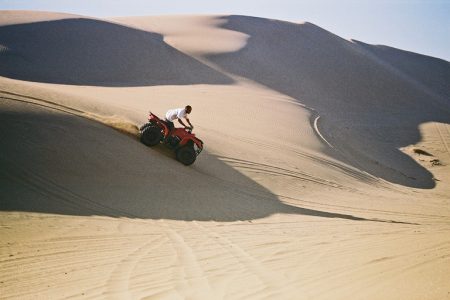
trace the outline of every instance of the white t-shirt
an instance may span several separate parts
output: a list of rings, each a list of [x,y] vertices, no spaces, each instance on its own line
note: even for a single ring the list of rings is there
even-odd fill
[[[177,119],[185,118],[187,114],[185,108],[180,108],[176,109],[172,109],[166,112],[166,118],[167,120],[172,122]]]

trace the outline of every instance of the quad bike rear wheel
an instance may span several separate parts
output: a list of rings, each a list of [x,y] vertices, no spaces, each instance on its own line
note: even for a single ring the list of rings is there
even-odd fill
[[[147,146],[154,146],[160,143],[160,142],[162,138],[162,134],[160,128],[155,126],[148,126],[142,131],[140,139],[142,143],[146,145]]]
[[[139,128],[141,129],[139,129],[141,132],[146,128],[154,124],[151,123],[149,122],[147,123],[146,123]]]
[[[176,153],[176,157],[178,161],[179,161],[185,165],[190,165],[194,163],[196,159],[196,155],[197,156],[194,149],[192,145],[186,145],[177,149]]]

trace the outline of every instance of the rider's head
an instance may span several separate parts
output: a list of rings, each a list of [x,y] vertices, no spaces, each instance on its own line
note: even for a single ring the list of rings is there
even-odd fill
[[[188,104],[185,108],[187,114],[190,114],[192,110],[192,107],[189,105]]]

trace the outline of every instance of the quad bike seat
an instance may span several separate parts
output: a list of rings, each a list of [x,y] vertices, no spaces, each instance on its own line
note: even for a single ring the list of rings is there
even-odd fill
[[[172,131],[174,127],[173,122],[171,122],[172,124],[171,126],[168,121],[164,119],[160,119],[160,121],[168,127],[170,131]],[[170,132],[169,133],[170,135]]]

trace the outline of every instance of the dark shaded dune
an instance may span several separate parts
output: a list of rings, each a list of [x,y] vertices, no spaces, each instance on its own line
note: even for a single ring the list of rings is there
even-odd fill
[[[395,52],[396,56],[405,56],[404,61],[414,60],[418,62],[412,67],[404,67],[397,70],[397,64],[389,65],[368,54],[366,48],[343,39],[310,23],[300,24],[243,16],[219,17],[225,20],[223,28],[244,33],[250,36],[246,46],[237,52],[207,56],[208,59],[230,73],[245,77],[288,95],[317,110],[322,117],[320,125],[329,139],[341,152],[327,150],[329,155],[342,159],[371,174],[391,182],[413,187],[430,188],[435,186],[432,174],[397,149],[401,147],[417,143],[421,138],[418,129],[419,124],[431,121],[450,123],[450,107],[448,82],[449,66],[447,62],[420,55],[412,57],[409,53]],[[423,84],[431,88],[438,87],[439,94],[446,95],[446,102],[439,96],[431,94],[419,84],[405,78],[400,72],[413,73],[415,81],[422,81],[423,77],[427,77]],[[421,69],[428,71],[427,75],[416,76]],[[399,60],[393,56],[392,60]]]
[[[0,76],[21,80],[51,83],[79,85],[114,86],[141,86],[174,84],[178,85],[197,84],[229,84],[233,80],[175,49],[164,42],[161,35],[128,27],[113,23],[87,18],[68,19],[4,26],[0,27]]]
[[[428,56],[383,45],[373,45],[355,40],[351,40],[362,48],[366,50],[377,58],[387,63],[418,83],[429,89],[430,92],[437,94],[450,103],[449,90],[450,92],[450,63],[442,59]]]
[[[205,151],[193,167],[185,167],[162,151],[150,149],[133,139],[99,123],[69,114],[3,98],[0,108],[0,137],[3,143],[0,149],[0,211],[20,211],[85,216],[95,215],[100,216],[156,219],[234,221],[261,218],[277,213],[299,214],[327,218],[336,218],[359,221],[396,222],[368,219],[346,214],[309,209],[284,204],[279,201],[278,197],[257,183],[240,173]]]
[[[225,20],[223,28],[244,33],[250,36],[246,47],[236,52],[208,56],[209,59],[229,71],[262,83],[267,86],[283,91],[319,109],[323,108],[322,114],[333,108],[333,112],[340,113],[350,110],[350,112],[367,112],[372,109],[379,111],[389,103],[389,108],[400,110],[423,104],[425,95],[419,88],[413,86],[369,57],[364,49],[357,45],[341,38],[311,23],[299,24],[275,20],[243,16],[219,17]],[[420,59],[426,58],[417,65],[427,65],[429,70],[435,70],[438,63],[440,70],[427,77],[430,82],[438,81],[441,86],[446,87],[446,95],[450,91],[448,86],[450,67],[447,62],[417,54]],[[433,65],[428,65],[427,61],[432,61]]]

